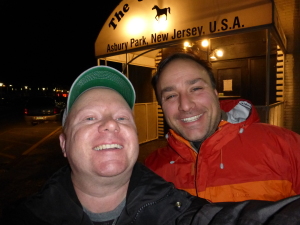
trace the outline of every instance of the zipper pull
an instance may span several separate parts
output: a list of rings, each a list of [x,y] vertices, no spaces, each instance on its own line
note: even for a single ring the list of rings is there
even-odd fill
[[[223,158],[222,153],[222,148],[221,150],[221,158],[220,162],[221,160],[220,165],[220,169],[224,169],[223,159],[222,156]]]

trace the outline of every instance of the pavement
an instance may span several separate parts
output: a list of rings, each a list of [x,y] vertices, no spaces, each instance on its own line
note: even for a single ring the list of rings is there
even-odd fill
[[[21,200],[26,197],[31,195],[41,189],[44,184],[51,176],[51,175],[61,167],[67,164],[66,160],[62,155],[58,141],[56,147],[46,142],[52,142],[58,139],[59,132],[51,136],[48,141],[46,141],[30,154],[20,158],[13,163],[7,170],[0,171],[0,220],[4,209],[14,203]],[[160,138],[146,143],[140,144],[140,151],[138,161],[143,162],[146,157],[157,148],[164,146],[166,142],[165,138]]]

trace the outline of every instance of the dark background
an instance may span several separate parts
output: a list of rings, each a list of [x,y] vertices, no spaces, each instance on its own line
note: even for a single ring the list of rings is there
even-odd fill
[[[0,4],[1,20],[0,24],[1,34],[1,62],[0,83],[19,85],[62,85],[69,88],[74,79],[82,72],[92,66],[97,64],[94,52],[94,44],[101,29],[107,19],[121,0],[97,1],[15,1],[3,0]]]

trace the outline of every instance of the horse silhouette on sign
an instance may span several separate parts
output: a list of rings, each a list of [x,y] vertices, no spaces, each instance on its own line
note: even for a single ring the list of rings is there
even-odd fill
[[[156,9],[157,13],[157,16],[156,14],[155,18],[158,22],[158,18],[159,19],[161,15],[165,15],[166,17],[166,21],[167,19],[167,13],[169,12],[170,15],[170,7],[161,9],[156,5],[153,6],[155,7],[151,8],[153,9],[151,10]]]

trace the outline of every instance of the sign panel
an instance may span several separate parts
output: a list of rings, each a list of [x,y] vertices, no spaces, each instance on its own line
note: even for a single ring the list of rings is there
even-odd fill
[[[127,50],[143,48],[148,46],[192,38],[201,38],[206,35],[209,35],[264,25],[272,24],[272,4],[270,0],[246,0],[242,1],[230,0],[217,0],[213,1],[207,0],[152,0],[130,0],[126,1],[122,1],[111,14],[102,28],[95,43],[95,53],[97,57],[102,57],[106,55],[111,55],[115,53],[125,53]]]

